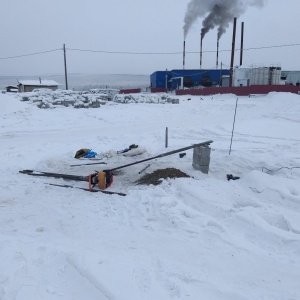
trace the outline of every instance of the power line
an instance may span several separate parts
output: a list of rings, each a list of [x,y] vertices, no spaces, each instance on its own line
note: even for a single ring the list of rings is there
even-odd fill
[[[88,52],[100,53],[113,54],[121,54],[142,55],[173,55],[182,54],[182,51],[178,52],[141,52],[121,51],[112,51],[100,50],[80,49],[68,48],[66,49],[71,51]],[[293,44],[278,45],[257,47],[245,48],[243,49],[244,51],[265,49],[276,48],[291,47],[300,46],[300,43],[295,43]],[[214,50],[206,50],[208,51],[203,51],[203,53],[215,53],[218,51]],[[199,54],[199,51],[186,51],[186,53],[193,54]],[[219,52],[231,52],[231,49],[219,50]],[[235,51],[239,51],[242,49],[235,49]]]
[[[100,50],[82,49],[70,48],[66,48],[66,50],[84,52],[100,53],[111,54],[115,54],[136,55],[175,55],[182,54],[182,51],[176,52],[143,52],[121,51],[114,51]],[[276,48],[293,47],[300,46],[300,43],[295,43],[293,44],[276,45],[270,46],[264,46],[258,47],[244,48],[243,51],[258,50]],[[0,57],[0,60],[11,59],[38,55],[47,53],[59,51],[64,50],[61,48],[57,49],[56,49],[39,52],[27,54],[12,56],[4,57]],[[218,51],[214,50],[205,50],[207,51],[203,51],[203,53],[215,53]],[[188,51],[185,53],[192,54],[199,54],[199,51]],[[219,50],[219,52],[230,52],[231,50],[232,49],[225,50],[227,49],[223,50]],[[235,49],[235,51],[239,51],[242,49]]]
[[[267,46],[255,47],[247,48],[243,48],[243,51],[256,50],[268,49],[272,48],[276,48],[291,47],[300,46],[300,43],[298,43],[293,44],[279,45]],[[205,50],[207,51],[203,51],[203,53],[215,53],[218,51],[214,50]],[[230,52],[233,50],[229,49],[224,49],[226,50],[219,50],[219,52]],[[185,53],[190,53],[199,54],[199,50],[198,52],[187,52]],[[235,51],[239,51],[242,49],[235,49]]]
[[[98,50],[80,49],[66,48],[67,50],[85,52],[93,52],[98,53],[115,54],[124,54],[141,55],[169,55],[178,54],[182,54],[182,52],[140,52],[122,51],[114,51]]]
[[[51,52],[60,51],[63,49],[54,49],[52,50],[48,50],[46,51],[33,53],[20,55],[7,57],[0,57],[1,60],[8,59],[18,58],[22,57],[31,56],[43,54]]]
[[[244,51],[251,50],[259,50],[263,49],[278,48],[289,47],[300,46],[300,44],[295,43],[295,44],[278,45],[268,46],[257,47],[245,48],[243,49]],[[222,50],[219,52],[226,51],[232,51],[230,50]],[[240,51],[241,49],[235,49],[235,51]],[[213,52],[212,50],[211,52]],[[215,50],[214,52],[216,52]]]

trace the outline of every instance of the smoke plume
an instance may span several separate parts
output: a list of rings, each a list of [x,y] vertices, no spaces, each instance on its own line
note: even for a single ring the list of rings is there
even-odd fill
[[[187,4],[187,9],[184,20],[184,24],[183,28],[184,32],[184,39],[185,39],[191,27],[195,21],[199,18],[205,17],[202,23],[201,38],[203,39],[207,32],[217,27],[218,31],[218,40],[224,34],[232,21],[233,21],[234,17],[238,17],[242,15],[247,9],[250,6],[262,7],[267,0],[192,0]]]

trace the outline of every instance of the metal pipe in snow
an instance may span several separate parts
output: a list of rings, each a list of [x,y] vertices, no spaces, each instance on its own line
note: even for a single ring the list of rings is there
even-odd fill
[[[139,174],[140,174],[146,170],[146,169],[150,167],[150,164],[148,164],[148,165],[144,167],[140,172],[139,170]]]
[[[168,146],[168,127],[166,127],[165,134],[165,148],[169,147]]]
[[[152,160],[170,155],[181,152],[187,150],[202,146],[209,146],[209,145],[214,142],[212,140],[208,140],[208,141],[201,143],[196,144],[182,148],[171,151],[152,157],[138,161],[124,165],[110,169],[109,171],[113,171],[117,170],[130,166],[138,164],[144,162]]]

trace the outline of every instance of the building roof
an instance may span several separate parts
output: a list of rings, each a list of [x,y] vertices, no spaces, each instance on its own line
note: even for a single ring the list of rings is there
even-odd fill
[[[62,85],[53,80],[23,80],[19,80],[19,85],[34,86],[57,86]]]

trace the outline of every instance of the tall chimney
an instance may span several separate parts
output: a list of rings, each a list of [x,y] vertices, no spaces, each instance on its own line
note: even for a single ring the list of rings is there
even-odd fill
[[[236,24],[237,18],[235,17],[234,16],[233,32],[232,43],[231,58],[230,71],[229,86],[232,87],[233,85],[233,73],[234,59],[235,45],[236,29]]]
[[[244,22],[242,22],[241,25],[241,40],[240,55],[240,66],[242,66],[243,62],[243,50],[244,34]]]
[[[200,69],[202,69],[202,46],[203,38],[201,33],[200,49]]]
[[[217,38],[217,47],[216,62],[216,69],[218,69],[219,59],[219,38]]]
[[[183,46],[183,69],[185,69],[185,41],[184,39]]]

